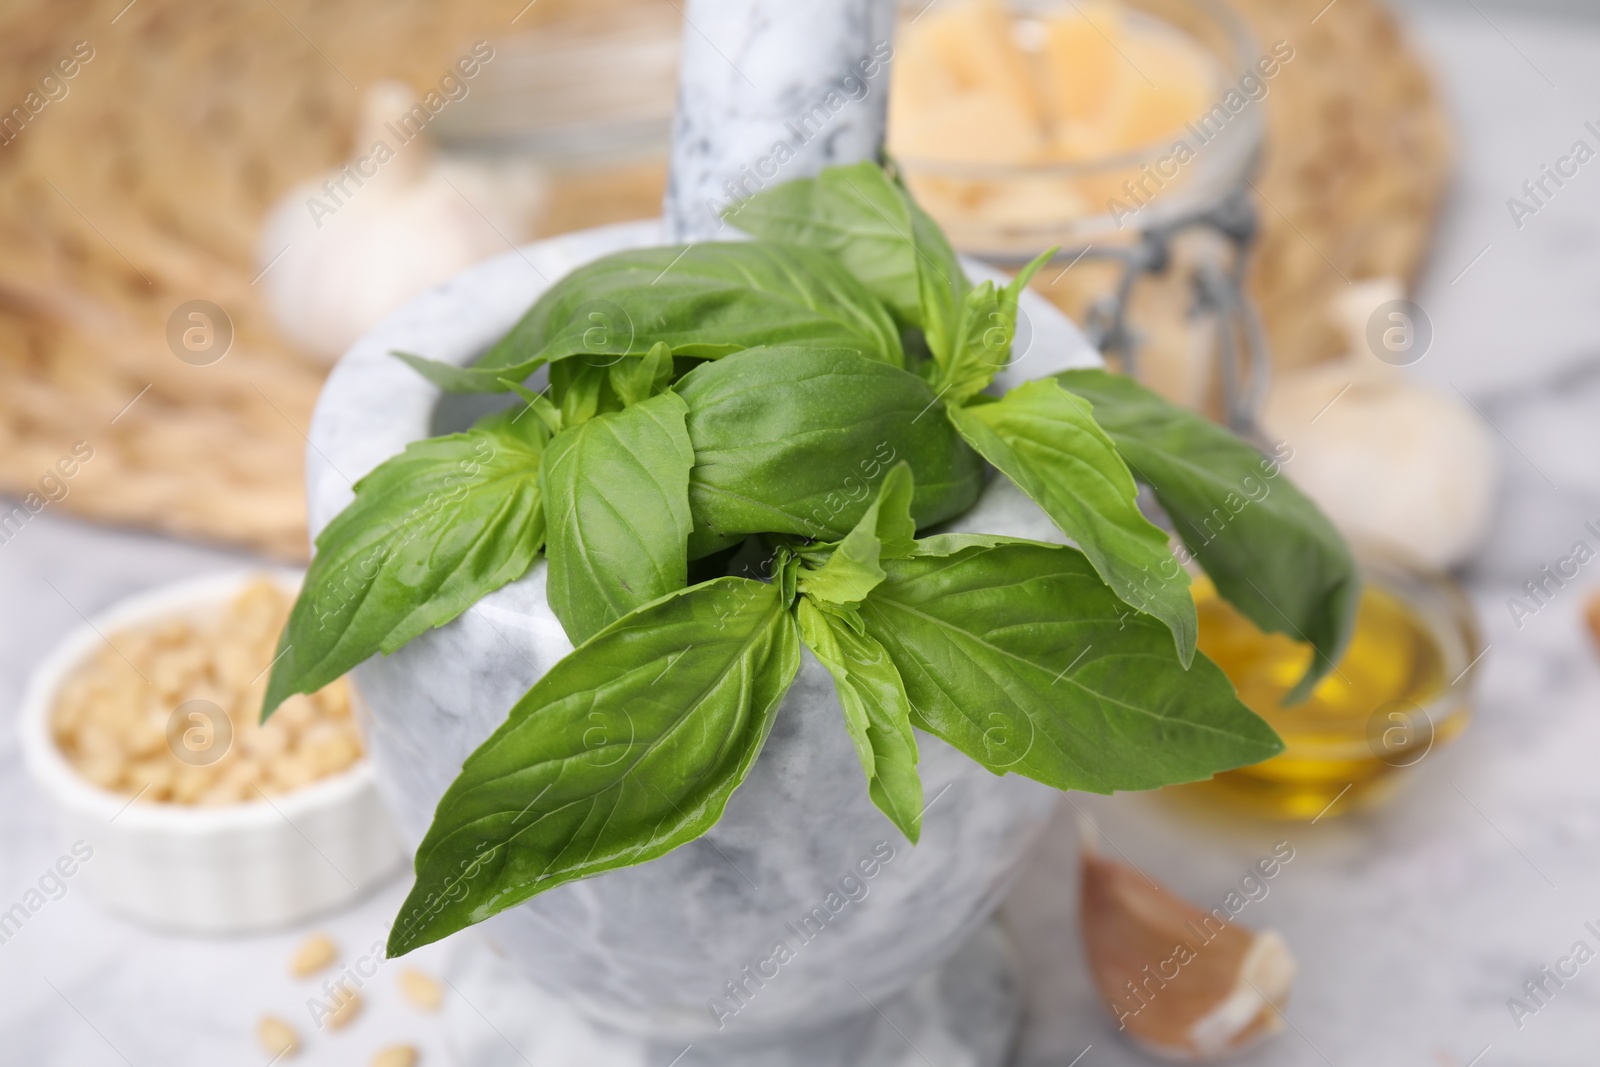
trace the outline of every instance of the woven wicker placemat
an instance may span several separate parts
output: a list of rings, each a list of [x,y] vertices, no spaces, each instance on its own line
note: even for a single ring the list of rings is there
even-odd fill
[[[93,55],[0,153],[0,490],[46,508],[304,559],[303,438],[324,370],[275,337],[253,282],[256,227],[276,195],[343,158],[363,86],[382,76],[429,84],[474,38],[503,36],[542,22],[580,18],[599,25],[635,0],[471,0],[280,0],[243,4],[214,0],[25,0],[0,10],[0,109],[15,106],[82,40]],[[1255,281],[1275,348],[1287,362],[1309,362],[1338,352],[1339,339],[1325,309],[1343,279],[1388,274],[1411,277],[1424,257],[1448,158],[1442,119],[1425,71],[1409,52],[1380,0],[1342,0],[1313,21],[1326,0],[1236,0],[1266,40],[1289,39],[1300,55],[1274,88],[1272,151],[1260,183],[1265,231]],[[656,212],[664,174],[659,164],[554,191],[551,231]],[[228,356],[206,367],[177,360],[165,339],[174,308],[199,298],[224,307],[236,333]],[[19,535],[26,518],[0,516],[0,542]]]
[[[262,0],[30,0],[0,9],[0,108],[22,105],[61,59],[90,56],[36,114],[0,148],[0,442],[0,491],[48,509],[254,548],[292,560],[307,556],[303,479],[306,428],[325,370],[274,335],[255,281],[255,230],[271,204],[285,189],[343,159],[363,87],[384,76],[429,85],[478,37],[500,38],[549,19],[603,20],[616,3],[567,0]],[[179,305],[199,298],[224,308],[235,330],[232,348],[216,363],[197,367],[177,359],[167,341],[168,319]],[[607,216],[592,196],[557,192],[555,208],[581,225]],[[26,517],[14,511],[0,517],[0,542],[19,535]],[[660,188],[659,166],[626,183]]]

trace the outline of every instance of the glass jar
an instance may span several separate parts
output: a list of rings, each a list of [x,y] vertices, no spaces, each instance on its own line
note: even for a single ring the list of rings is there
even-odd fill
[[[1100,80],[1120,79],[1125,104],[1109,135],[1089,122],[1061,118],[1071,101],[1096,90],[1095,71],[1079,72],[1076,85],[1060,84],[1058,114],[1047,117],[1044,150],[1006,151],[980,121],[917,124],[918,98],[940,91],[928,69],[945,28],[928,20],[984,17],[982,0],[965,0],[967,11],[922,5],[902,9],[888,145],[907,186],[962,251],[1013,270],[1049,247],[1061,246],[1033,286],[1081,323],[1113,367],[1134,375],[1173,401],[1204,411],[1249,434],[1266,384],[1267,353],[1257,319],[1243,291],[1245,259],[1257,227],[1250,182],[1259,161],[1265,128],[1263,101],[1284,60],[1258,44],[1246,23],[1213,0],[1127,0],[1116,5],[1040,0],[1010,0],[994,10],[1008,20],[1013,76],[1062,82],[1058,50],[1095,49],[1098,34],[1114,67],[1099,72]],[[1160,109],[1184,106],[1185,91],[1194,117],[1161,132]],[[1094,14],[1114,11],[1119,29],[1104,33]],[[983,62],[983,45],[970,43],[963,64]],[[991,106],[998,94],[970,71]],[[1154,133],[1130,148],[1129,137],[1146,127]],[[1140,118],[1141,105],[1158,113]]]

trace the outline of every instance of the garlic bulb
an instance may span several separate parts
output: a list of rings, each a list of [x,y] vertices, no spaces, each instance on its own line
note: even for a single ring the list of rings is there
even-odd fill
[[[531,167],[493,169],[483,165],[444,162],[436,158],[428,128],[417,123],[416,96],[405,84],[378,82],[367,93],[351,159],[345,166],[299,185],[283,196],[268,215],[258,245],[258,262],[269,308],[278,327],[293,343],[326,360],[335,359],[375,323],[415,295],[477,261],[506,251],[530,234],[532,222],[544,199],[544,177]]]
[[[1284,1027],[1279,1010],[1287,999],[1297,966],[1280,936],[1271,930],[1258,934],[1237,924],[1224,907],[1206,912],[1152,883],[1134,868],[1105,859],[1085,848],[1080,903],[1080,924],[1094,984],[1122,1031],[1163,1058],[1202,1063],[1231,1056]]]
[[[1488,425],[1458,397],[1408,377],[1370,352],[1366,340],[1369,318],[1402,292],[1393,278],[1352,286],[1341,306],[1351,351],[1342,359],[1283,374],[1274,381],[1262,413],[1262,428],[1271,440],[1288,442],[1293,452],[1284,469],[1345,534],[1398,549],[1419,562],[1443,570],[1471,556],[1487,531],[1496,484],[1498,456]]]

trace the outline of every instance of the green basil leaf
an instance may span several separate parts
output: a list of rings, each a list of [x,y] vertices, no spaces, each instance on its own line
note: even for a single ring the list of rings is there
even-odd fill
[[[814,178],[794,180],[764,191],[732,207],[725,215],[730,222],[756,237],[814,248],[837,260],[891,310],[898,324],[922,329],[935,356],[947,356],[961,303],[970,285],[950,244],[934,221],[875,162],[830,167]]]
[[[422,632],[450,621],[487,593],[523,575],[531,565],[544,539],[544,516],[537,479],[546,433],[537,417],[512,412],[492,417],[485,426],[458,434],[415,442],[355,484],[355,499],[318,535],[317,550],[278,646],[263,706],[263,721],[289,694],[314,692],[373,655],[392,652]]]
[[[549,435],[559,434],[566,427],[562,413],[544,393],[536,393],[517,382],[502,379],[501,383],[525,402],[525,410],[531,410],[544,425]]]
[[[786,546],[780,544],[773,553],[770,569],[771,579],[780,589],[781,602],[787,607],[792,607],[798,596],[798,579],[802,561]]]
[[[620,410],[622,405],[611,387],[610,369],[613,363],[625,357],[607,356],[583,356],[564,360],[550,368],[550,395],[561,414],[563,427],[574,427],[604,412]]]
[[[1048,247],[1020,270],[1000,291],[1000,310],[1010,318],[1013,335],[1020,297],[1038,271],[1053,259],[1060,250],[1060,245]]]
[[[955,348],[960,311],[971,285],[943,231],[913,200],[903,185],[894,182],[892,187],[903,203],[910,222],[920,307],[920,324],[928,349],[937,361],[948,361]]]
[[[913,709],[913,721],[997,773],[1014,771],[1057,788],[1108,792],[1192,781],[1275,756],[1283,746],[1268,725],[1240,702],[1224,672],[1202,654],[1187,671],[1174,655],[1170,638],[1161,623],[1124,607],[1081,552],[1067,547],[1022,542],[966,548],[952,555],[887,562],[888,577],[860,606],[867,632],[886,648],[898,670]]]
[[[948,557],[969,548],[980,547],[994,547],[998,545],[1025,543],[1045,545],[1045,542],[1038,542],[998,535],[975,533],[946,533],[934,535],[920,539],[913,555],[917,557]]]
[[[762,347],[695,367],[675,387],[689,405],[688,427],[696,458],[689,491],[695,526],[689,549],[695,559],[753,533],[787,534],[828,541],[842,539],[869,508],[875,483],[901,458],[910,464],[915,481],[911,510],[919,527],[956,516],[971,506],[981,485],[981,463],[938,411],[934,391],[916,375],[848,351]]]
[[[636,404],[665,391],[673,373],[673,359],[670,346],[658,342],[641,358],[624,358],[612,365],[609,372],[612,388],[621,403],[625,406]]]
[[[545,451],[540,477],[547,523],[548,602],[574,644],[580,644],[596,632],[645,603],[684,587],[687,581],[687,540],[692,526],[688,500],[689,473],[695,459],[685,426],[686,404],[677,394],[667,393],[579,424],[555,437]]]
[[[801,572],[797,586],[798,591],[819,601],[842,605],[861,601],[885,576],[879,560],[910,557],[916,549],[915,526],[910,510],[914,489],[909,464],[902,460],[893,467],[885,478],[874,501],[848,535],[835,545],[819,547],[802,553],[809,561],[815,559],[819,565]]]
[[[801,637],[834,679],[849,733],[867,778],[871,800],[913,844],[919,839],[924,790],[917,770],[918,752],[910,718],[911,708],[900,675],[881,644],[853,627],[838,614],[824,610],[803,596],[797,603],[796,614]]]
[[[1135,477],[1152,488],[1183,541],[1215,583],[1219,593],[1264,631],[1285,633],[1313,646],[1313,661],[1287,701],[1302,700],[1343,655],[1353,629],[1361,594],[1358,570],[1347,544],[1319,509],[1287,479],[1279,479],[1281,466],[1232,434],[1199,415],[1171,404],[1129,378],[1083,369],[1056,376],[1066,388],[1092,402],[1094,416],[1127,461]]]
[[[1181,660],[1186,666],[1193,656],[1198,626],[1188,576],[1171,553],[1166,535],[1143,516],[1136,503],[1137,486],[1112,442],[1095,422],[1089,403],[1071,394],[1051,379],[1027,382],[996,402],[948,409],[951,420],[979,453],[1020,487],[1088,557],[1101,577],[1125,602],[1165,622],[1171,630]]]
[[[1007,285],[997,290],[992,281],[987,281],[967,292],[960,309],[952,355],[942,362],[936,387],[948,405],[959,405],[989,386],[996,374],[1009,363],[1015,335],[1020,294],[1037,271],[1058,249],[1052,248],[1037,256]]]
[[[986,280],[968,292],[959,311],[953,351],[948,358],[941,360],[936,387],[950,406],[958,406],[986,388],[1000,369],[1008,362],[1015,323],[1014,315],[1009,319],[1000,311],[1000,299],[993,282]]]
[[[1016,336],[1016,304],[1027,284],[1057,251],[1052,248],[1041,253],[1005,286],[996,291],[994,282],[985,282],[967,292],[958,316],[954,350],[939,366],[939,379],[933,384],[949,406],[959,405],[988,387],[999,371],[1011,362],[1011,342]]]
[[[796,624],[772,585],[728,576],[653,602],[600,632],[552,668],[510,711],[507,721],[465,761],[460,775],[441,800],[414,862],[418,878],[391,930],[387,951],[392,957],[429,943],[561,884],[659,857],[709,831],[760,752],[800,661]]]
[[[897,367],[905,362],[897,329],[882,305],[849,273],[829,257],[803,247],[740,241],[626,250],[582,266],[551,286],[511,331],[472,366],[456,368],[396,353],[443,389],[454,391],[501,391],[500,378],[521,381],[540,366],[578,355],[637,355],[660,341],[676,355],[713,359],[756,345],[779,344],[798,347],[846,348]]]
[[[461,367],[415,353],[394,349],[389,353],[410,367],[430,383],[447,392],[497,392],[510,391],[504,382],[508,379],[520,382],[537,368],[537,364],[522,368],[488,368],[472,365]]]

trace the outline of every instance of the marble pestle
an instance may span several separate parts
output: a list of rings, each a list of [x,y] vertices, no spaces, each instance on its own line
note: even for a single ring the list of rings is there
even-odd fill
[[[685,10],[681,72],[664,219],[669,241],[728,239],[728,227],[720,216],[725,207],[774,183],[815,174],[828,165],[876,158],[884,142],[895,3],[891,0],[689,0]]]

